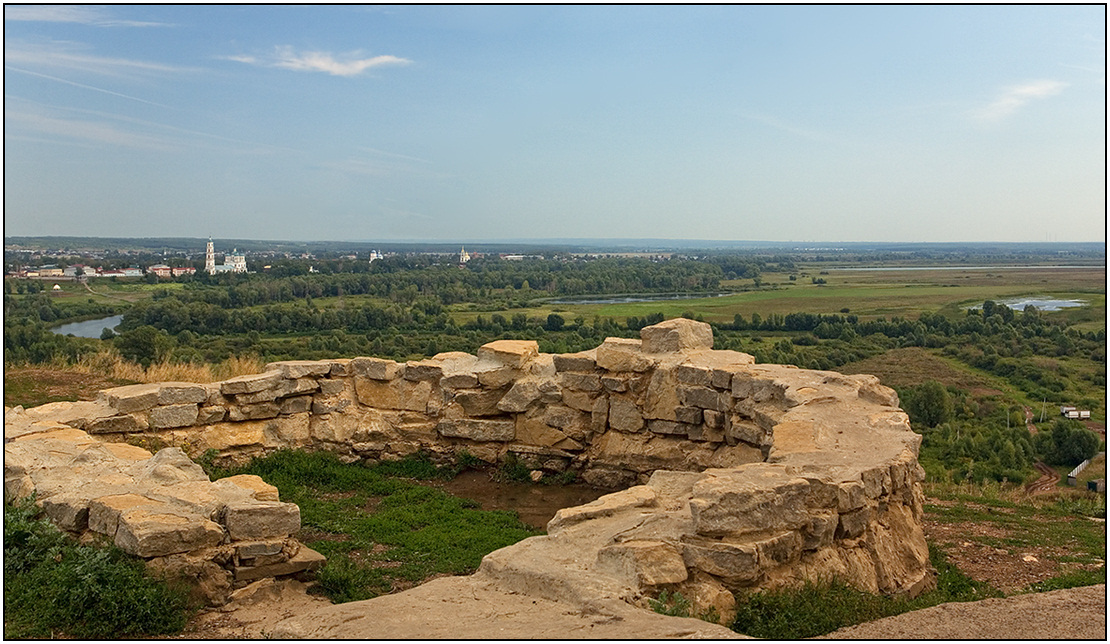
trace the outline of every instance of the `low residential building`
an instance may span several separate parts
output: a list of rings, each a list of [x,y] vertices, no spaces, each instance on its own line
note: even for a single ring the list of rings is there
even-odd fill
[[[154,274],[161,278],[168,278],[173,276],[173,270],[170,266],[162,264],[149,266],[147,271]]]

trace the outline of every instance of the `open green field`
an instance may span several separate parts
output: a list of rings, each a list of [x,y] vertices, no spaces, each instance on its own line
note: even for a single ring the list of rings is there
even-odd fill
[[[993,300],[1027,296],[1043,296],[1088,301],[1090,307],[1060,313],[1072,320],[1091,324],[1090,330],[1105,327],[1105,269],[1100,267],[1075,269],[1042,267],[1024,269],[910,270],[881,270],[809,269],[797,271],[794,283],[784,274],[763,275],[763,283],[782,287],[774,290],[752,291],[724,297],[669,301],[613,304],[571,304],[557,305],[572,315],[582,315],[588,319],[595,315],[616,317],[643,316],[660,310],[668,319],[688,311],[703,315],[707,321],[729,322],[737,313],[749,318],[753,312],[763,316],[796,312],[833,314],[845,309],[863,319],[897,316],[912,319],[924,312],[938,311],[958,315],[963,307]],[[722,288],[751,287],[751,279],[722,282]],[[811,278],[825,279],[827,284],[813,284]]]

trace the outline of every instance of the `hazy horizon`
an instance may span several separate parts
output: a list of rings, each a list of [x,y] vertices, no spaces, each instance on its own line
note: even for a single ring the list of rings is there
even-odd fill
[[[363,240],[399,243],[520,243],[531,241],[638,239],[677,242],[790,244],[1106,242],[1105,6],[172,6],[6,5],[5,10],[5,236]]]

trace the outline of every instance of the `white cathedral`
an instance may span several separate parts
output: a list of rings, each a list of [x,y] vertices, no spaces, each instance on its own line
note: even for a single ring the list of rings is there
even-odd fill
[[[237,249],[233,249],[232,253],[226,255],[224,264],[220,265],[215,265],[215,256],[213,243],[211,239],[207,243],[205,265],[205,272],[212,274],[227,272],[240,273],[246,273],[247,269],[245,255],[237,253]]]

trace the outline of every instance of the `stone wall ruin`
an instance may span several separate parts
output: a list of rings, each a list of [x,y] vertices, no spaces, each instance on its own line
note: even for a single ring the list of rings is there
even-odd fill
[[[732,609],[732,592],[834,577],[873,593],[916,593],[932,582],[921,522],[923,472],[917,462],[919,442],[893,392],[873,378],[755,363],[747,353],[713,350],[709,325],[678,318],[642,329],[641,340],[610,338],[594,350],[562,355],[540,354],[534,341],[500,340],[482,346],[475,355],[454,352],[407,363],[371,358],[274,362],[264,372],[210,384],[164,383],[107,389],[94,401],[5,411],[5,495],[14,499],[34,492],[52,518],[67,530],[100,532],[139,556],[204,562],[223,571],[227,587],[263,575],[282,575],[320,565],[292,536],[300,524],[295,505],[279,503],[274,489],[250,477],[211,483],[188,458],[208,454],[223,463],[239,462],[283,448],[333,451],[346,461],[396,459],[423,451],[439,462],[456,460],[463,452],[493,464],[513,457],[529,464],[536,476],[573,470],[592,485],[621,490],[589,504],[559,511],[545,534],[489,554],[474,577],[509,592],[580,605],[614,600],[639,605],[665,588],[682,591],[699,611],[713,608],[723,619]],[[197,515],[202,527],[163,529],[157,538],[139,536],[155,514],[174,518],[181,527]],[[97,483],[77,486],[57,482],[82,475]],[[153,456],[132,444],[169,446]]]

